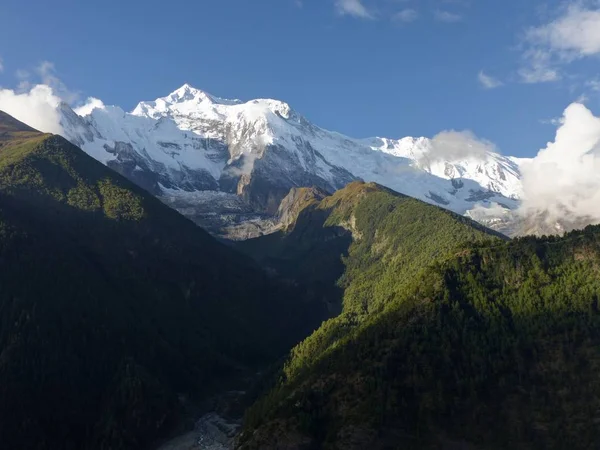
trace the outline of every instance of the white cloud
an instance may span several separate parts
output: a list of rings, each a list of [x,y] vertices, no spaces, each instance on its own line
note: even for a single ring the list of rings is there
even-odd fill
[[[595,116],[586,106],[580,103],[573,103],[566,108],[556,133],[555,139],[539,152],[535,158],[522,164],[521,169],[523,180],[524,197],[520,212],[524,215],[534,215],[546,217],[548,223],[555,223],[563,219],[574,221],[579,218],[584,218],[591,222],[600,220],[600,118]]]
[[[561,79],[560,71],[561,67],[575,60],[600,54],[600,3],[580,0],[574,0],[568,5],[560,10],[560,15],[553,20],[538,27],[532,27],[526,31],[524,39],[526,49],[523,55],[524,65],[519,72],[522,81],[526,83],[534,83],[554,81]]]
[[[32,127],[41,131],[50,133],[61,134],[63,130],[60,124],[60,117],[57,108],[61,101],[59,97],[55,95],[51,87],[44,85],[37,85],[27,92],[20,93],[9,89],[0,89],[0,110],[1,110]]]
[[[22,69],[18,69],[15,73],[16,78],[19,80],[16,90],[19,94],[30,90],[33,86],[30,80],[30,73],[27,71]]]
[[[523,59],[525,62],[525,66],[520,69],[518,73],[522,82],[530,84],[537,83],[553,82],[561,79],[561,76],[557,69],[553,66],[551,59],[551,55],[548,51],[540,49],[531,49],[523,54]]]
[[[366,8],[362,2],[362,0],[335,0],[335,6],[338,13],[342,15],[347,15],[359,18],[368,19],[373,19],[374,17],[373,13]]]
[[[36,72],[39,76],[43,84],[50,87],[54,92],[58,96],[64,101],[70,104],[76,102],[79,98],[79,93],[69,90],[63,82],[57,76],[54,64],[48,61],[44,61],[36,68]]]
[[[59,134],[63,134],[63,129],[60,123],[59,105],[63,102],[71,104],[76,104],[79,94],[69,90],[56,74],[54,66],[51,62],[45,61],[36,67],[33,73],[21,69],[16,71],[15,75],[18,81],[17,89],[6,89],[0,88],[0,109],[13,116],[17,119],[41,131]],[[84,111],[89,110],[93,107],[100,107],[101,103],[96,99],[90,98],[78,110]]]
[[[88,97],[85,103],[78,107],[74,108],[74,112],[80,116],[85,116],[90,114],[95,108],[104,109],[105,107],[104,103],[101,100],[94,97]]]
[[[442,22],[449,23],[453,23],[461,21],[463,18],[463,16],[459,14],[450,12],[449,11],[439,10],[435,10],[434,12],[434,16],[435,20]]]
[[[506,219],[510,220],[510,216],[512,212],[506,208],[506,207],[495,202],[491,202],[489,205],[485,205],[478,203],[471,209],[467,211],[466,215],[472,219],[479,222],[485,222],[490,220],[495,221],[499,218],[505,217]]]
[[[530,29],[527,34],[527,40],[560,53],[563,58],[569,59],[590,56],[600,53],[600,9],[586,9],[579,1],[568,7],[563,15],[555,20],[543,26]]]
[[[417,11],[413,9],[409,8],[407,8],[403,10],[398,12],[392,16],[393,21],[403,22],[405,23],[412,22],[418,19],[419,15]]]
[[[492,89],[497,88],[503,85],[502,81],[484,73],[485,72],[481,71],[478,74],[478,80],[481,85],[485,88],[488,89]]]
[[[454,161],[472,158],[487,159],[487,152],[492,152],[496,151],[495,145],[489,141],[479,138],[472,132],[467,130],[463,131],[447,130],[449,131],[443,131],[434,136],[431,141],[431,148],[426,157],[429,161],[439,160]]]

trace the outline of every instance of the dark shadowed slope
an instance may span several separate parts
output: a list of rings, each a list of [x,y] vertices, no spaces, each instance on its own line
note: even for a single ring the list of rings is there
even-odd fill
[[[68,449],[97,448],[145,448],[177,420],[181,398],[198,399],[210,392],[218,381],[234,375],[240,367],[261,365],[270,362],[319,323],[319,309],[298,300],[304,294],[271,280],[249,260],[222,245],[182,216],[60,137],[38,133],[2,113],[0,117],[0,373],[0,439],[6,448]]]

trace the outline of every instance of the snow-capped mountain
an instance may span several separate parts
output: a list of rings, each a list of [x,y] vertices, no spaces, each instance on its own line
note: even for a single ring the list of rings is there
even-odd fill
[[[382,138],[356,139],[319,128],[280,100],[260,99],[245,102],[218,98],[186,84],[167,96],[150,102],[141,102],[130,114],[115,106],[99,106],[80,116],[66,105],[61,105],[62,125],[66,136],[92,156],[126,176],[194,220],[217,234],[242,237],[259,234],[271,226],[280,202],[292,187],[315,186],[331,192],[356,179],[378,182],[397,191],[469,216],[486,224],[502,228],[518,205],[521,194],[519,160],[487,150],[458,160],[436,157],[431,139],[406,137],[398,140]]]

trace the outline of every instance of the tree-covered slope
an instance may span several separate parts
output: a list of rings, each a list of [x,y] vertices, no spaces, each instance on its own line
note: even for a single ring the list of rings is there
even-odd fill
[[[278,233],[239,243],[238,248],[252,256],[263,265],[282,276],[299,280],[326,299],[330,309],[341,314],[325,323],[312,335],[294,349],[285,369],[285,376],[292,379],[299,370],[304,370],[353,328],[383,311],[387,305],[402,294],[413,279],[434,261],[448,256],[470,242],[500,241],[504,237],[456,214],[395,192],[374,183],[354,182],[330,196],[323,198],[320,193],[310,189],[295,190],[290,195],[296,202],[286,202],[288,214],[284,229]],[[285,216],[286,211],[280,211],[280,215]]]
[[[600,382],[597,375],[600,368],[600,318],[597,299],[600,294],[600,227],[589,227],[581,232],[573,232],[563,238],[525,238],[509,242],[484,242],[470,246],[448,258],[434,260],[428,268],[402,284],[404,288],[391,297],[381,313],[370,316],[323,353],[318,346],[306,345],[328,330],[323,327],[292,352],[285,375],[276,387],[248,412],[245,432],[240,439],[240,448],[411,449],[588,449],[600,446]]]
[[[100,164],[61,137],[38,133],[4,114],[0,118],[0,439],[6,448],[54,449],[145,448],[177,420],[182,398],[199,399],[211,391],[217,382],[235,375],[242,366],[254,367],[271,361],[313,329],[323,313],[300,292],[267,277],[253,262],[219,243],[195,225],[119,175]]]

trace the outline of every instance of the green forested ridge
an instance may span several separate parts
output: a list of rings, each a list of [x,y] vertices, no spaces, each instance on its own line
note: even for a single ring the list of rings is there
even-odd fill
[[[5,115],[0,115],[0,439],[3,448],[53,449],[146,448],[177,420],[182,396],[196,400],[214,389],[215,383],[232,376],[243,366],[255,367],[271,361],[312,330],[324,313],[297,287],[279,283],[266,276],[255,264],[219,243],[189,221],[58,136],[42,135]]]
[[[328,301],[339,304],[342,314],[326,322],[306,340],[294,348],[284,370],[286,379],[294,378],[298,372],[305,370],[332,347],[342,337],[369,318],[378,314],[403,293],[413,280],[435,260],[444,258],[470,242],[500,241],[505,238],[461,216],[397,193],[374,183],[355,182],[319,202],[311,201],[305,203],[296,220],[288,229],[275,234],[240,243],[239,248],[253,256],[260,262],[285,276],[296,277],[309,284],[317,282],[323,290],[330,286]]]
[[[240,438],[241,449],[307,448],[350,449],[440,448],[493,449],[518,448],[527,449],[598,448],[600,444],[600,348],[600,316],[597,309],[600,292],[600,227],[596,226],[558,238],[523,238],[509,242],[487,241],[468,245],[450,256],[433,261],[424,271],[408,280],[398,279],[404,289],[395,291],[378,313],[370,314],[356,326],[342,333],[336,345],[327,347],[312,341],[328,341],[340,329],[330,321],[291,353],[282,380],[247,413],[245,433]],[[375,277],[386,276],[384,266],[379,273]],[[436,228],[445,225],[436,220]]]

